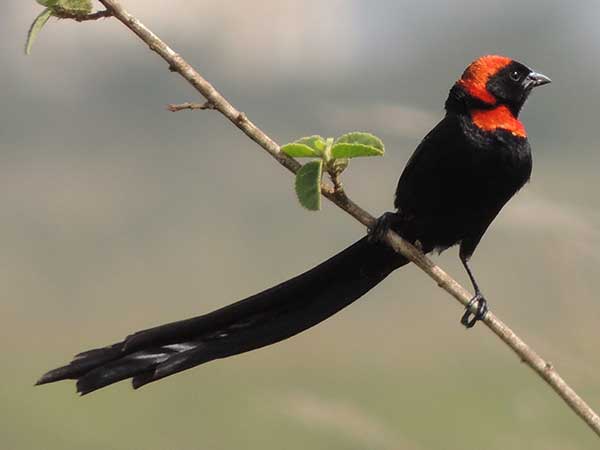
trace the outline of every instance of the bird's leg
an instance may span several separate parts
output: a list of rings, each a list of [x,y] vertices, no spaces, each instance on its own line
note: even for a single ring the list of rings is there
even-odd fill
[[[369,240],[373,242],[383,242],[385,236],[389,230],[393,228],[393,226],[398,220],[398,214],[393,212],[384,212],[376,221],[374,226],[368,230]]]
[[[466,310],[461,319],[461,323],[468,329],[473,327],[476,323],[478,321],[483,319],[488,310],[487,302],[482,293],[468,264],[468,258],[461,256],[461,261],[466,270],[475,291],[475,294],[466,307]],[[471,308],[476,302],[477,304],[476,312],[472,314]]]

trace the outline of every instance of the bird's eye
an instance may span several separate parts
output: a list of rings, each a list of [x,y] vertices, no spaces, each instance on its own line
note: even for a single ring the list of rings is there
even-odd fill
[[[521,75],[518,71],[514,70],[516,71],[511,72],[509,76],[511,80],[515,81],[516,82],[520,80],[521,76]]]

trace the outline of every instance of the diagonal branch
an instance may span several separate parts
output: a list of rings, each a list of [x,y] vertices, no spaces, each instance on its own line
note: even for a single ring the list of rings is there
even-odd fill
[[[217,110],[291,172],[296,173],[301,166],[297,161],[280,152],[279,145],[248,119],[244,113],[239,111],[231,104],[185,60],[126,10],[118,0],[99,0],[109,11],[169,64],[170,70],[178,73],[192,85]],[[558,393],[572,410],[581,417],[596,434],[600,436],[600,418],[587,404],[563,379],[551,364],[543,359],[505,324],[492,313],[488,312],[483,321],[488,327],[493,332],[515,352],[520,359],[530,367]],[[386,234],[385,240],[394,250],[404,255],[423,270],[442,288],[462,304],[466,306],[471,298],[469,292],[411,244],[405,241],[397,234],[391,231]],[[367,227],[373,227],[375,218],[347,197],[343,190],[335,190],[327,184],[322,190],[323,195]]]

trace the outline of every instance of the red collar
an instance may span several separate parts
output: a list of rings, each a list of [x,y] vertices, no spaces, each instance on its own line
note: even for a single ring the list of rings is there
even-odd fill
[[[494,131],[497,129],[503,129],[510,132],[514,135],[524,138],[527,136],[524,125],[518,120],[506,106],[501,105],[492,109],[480,109],[472,110],[470,114],[473,122],[477,127],[485,131]]]

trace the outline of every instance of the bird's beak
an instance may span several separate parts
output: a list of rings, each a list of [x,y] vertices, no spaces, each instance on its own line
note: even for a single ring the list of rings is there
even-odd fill
[[[540,73],[534,72],[532,71],[527,77],[526,79],[528,86],[532,88],[544,85],[551,83],[551,79],[548,77]]]

